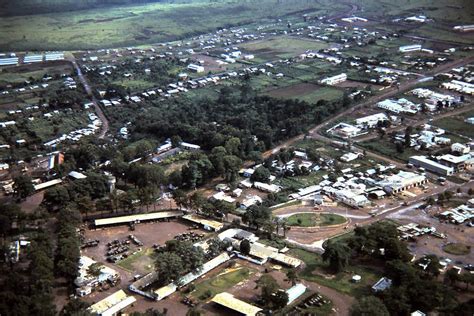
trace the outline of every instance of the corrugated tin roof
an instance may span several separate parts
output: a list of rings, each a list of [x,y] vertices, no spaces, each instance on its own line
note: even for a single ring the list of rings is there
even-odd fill
[[[256,315],[258,312],[262,311],[262,309],[245,302],[241,300],[235,298],[232,294],[225,292],[215,295],[212,301],[216,303],[243,314],[243,315],[252,316]]]

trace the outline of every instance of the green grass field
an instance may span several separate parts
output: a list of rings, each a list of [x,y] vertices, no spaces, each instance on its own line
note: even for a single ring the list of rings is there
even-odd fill
[[[238,267],[234,269],[229,269],[224,271],[220,274],[195,285],[195,289],[190,295],[199,300],[205,300],[219,293],[224,292],[230,288],[234,286],[240,282],[249,278],[255,271],[252,270],[246,267]],[[211,295],[208,297],[209,292]]]
[[[288,217],[288,225],[293,226],[307,227],[335,225],[344,223],[346,220],[344,217],[336,214],[327,214],[305,213],[295,214]]]
[[[268,60],[277,59],[281,58],[281,59],[293,57],[308,50],[317,50],[329,47],[327,43],[318,41],[295,38],[287,36],[280,36],[259,41],[255,41],[243,44],[241,48],[254,54],[258,57]]]
[[[152,248],[139,251],[132,255],[118,262],[117,265],[122,268],[128,271],[138,273],[147,273],[152,271],[154,267],[154,252]]]
[[[467,245],[459,243],[453,243],[443,246],[443,251],[445,251],[447,253],[454,255],[467,255],[470,253],[471,249],[471,247]]]
[[[302,11],[314,12],[329,8],[328,6],[317,6],[305,0],[266,0],[239,2],[225,0],[217,3],[213,2],[194,1],[186,4],[172,3],[156,3],[127,6],[119,6],[89,10],[10,17],[5,17],[0,20],[0,50],[66,50],[126,46],[175,40],[214,30],[220,27],[250,23],[267,18],[280,16]]]
[[[465,122],[465,118],[474,117],[474,110],[469,111],[463,114],[451,117],[447,117],[434,121],[433,124],[434,125],[441,128],[453,133],[462,135],[467,137],[474,138],[474,126]]]
[[[409,160],[407,159],[411,156],[424,153],[421,151],[417,151],[411,148],[405,148],[403,153],[399,153],[396,148],[396,145],[389,140],[387,135],[384,139],[379,139],[379,138],[359,143],[360,145],[368,150],[376,152],[388,157],[394,158],[400,161],[405,162]]]
[[[373,268],[361,265],[348,266],[345,270],[349,272],[342,272],[334,276],[328,276],[326,272],[327,264],[323,262],[320,255],[298,248],[290,250],[290,254],[295,256],[305,262],[305,269],[299,273],[300,278],[318,283],[325,286],[332,288],[338,291],[355,297],[359,297],[370,294],[370,288],[383,274]],[[359,274],[362,278],[360,283],[353,283],[351,280],[353,275]]]

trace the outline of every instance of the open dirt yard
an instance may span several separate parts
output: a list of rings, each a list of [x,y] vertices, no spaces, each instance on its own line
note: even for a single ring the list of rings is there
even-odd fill
[[[473,228],[465,225],[455,225],[441,221],[433,215],[437,213],[442,209],[436,206],[429,210],[410,209],[405,212],[397,213],[389,216],[389,218],[393,219],[403,224],[407,224],[413,222],[423,225],[435,227],[437,232],[445,234],[447,238],[443,239],[428,235],[421,236],[414,242],[409,243],[410,251],[415,254],[417,258],[430,254],[434,254],[440,257],[451,259],[453,262],[461,262],[464,264],[474,264],[474,253],[472,249],[468,255],[455,255],[447,253],[441,248],[446,245],[452,243],[460,243],[466,245],[474,245],[474,239]]]

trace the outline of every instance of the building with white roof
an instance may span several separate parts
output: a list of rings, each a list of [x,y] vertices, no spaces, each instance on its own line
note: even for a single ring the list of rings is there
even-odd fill
[[[102,300],[90,306],[88,310],[95,315],[104,316],[112,316],[119,315],[120,312],[127,307],[137,301],[136,300],[135,297],[127,295],[123,290],[119,290]]]
[[[377,183],[382,187],[387,193],[394,194],[402,192],[408,189],[420,186],[426,184],[428,181],[424,175],[417,174],[412,172],[400,171],[399,173],[387,177],[383,180]]]
[[[120,275],[114,270],[104,265],[100,265],[100,270],[98,275],[93,275],[89,274],[89,268],[93,265],[98,263],[89,257],[85,256],[80,256],[78,276],[73,283],[78,287],[77,294],[84,293],[84,289],[89,288],[93,288],[104,282],[109,282],[114,283],[119,279]]]
[[[321,84],[334,85],[341,83],[347,80],[347,74],[343,73],[335,76],[325,78],[321,80],[320,81]]]
[[[453,174],[454,172],[454,168],[446,166],[430,159],[429,159],[425,156],[413,156],[409,158],[409,163],[417,167],[421,167],[431,172],[445,176],[449,176]]]
[[[358,127],[350,124],[344,123],[339,123],[333,127],[328,130],[327,129],[327,133],[344,138],[350,138],[362,135],[364,133],[361,128]]]
[[[474,95],[474,84],[469,83],[457,80],[453,80],[449,82],[442,83],[441,86],[446,89],[456,91],[462,93],[473,95]]]
[[[255,316],[260,313],[262,309],[245,302],[236,298],[232,294],[225,292],[221,292],[223,293],[216,294],[211,301],[231,310],[245,316]]]
[[[405,53],[407,52],[420,51],[422,50],[422,45],[418,44],[413,44],[415,45],[411,45],[401,46],[399,47],[399,51]]]
[[[388,116],[384,113],[377,113],[375,114],[359,118],[355,120],[356,124],[358,127],[369,128],[375,128],[379,122],[387,121],[389,120]]]
[[[419,104],[415,104],[407,99],[401,98],[402,99],[394,100],[388,99],[377,103],[377,107],[393,112],[397,114],[401,113],[416,114],[421,106]]]
[[[449,167],[453,167],[455,171],[464,170],[464,164],[467,160],[471,159],[471,155],[469,153],[461,156],[455,156],[451,154],[447,154],[440,157],[439,158],[440,163]]]
[[[201,73],[205,71],[204,67],[196,64],[189,64],[187,67],[188,70],[198,73]]]
[[[297,299],[303,295],[307,289],[306,286],[301,283],[299,283],[294,286],[285,291],[287,292],[288,298],[288,305],[292,303]]]

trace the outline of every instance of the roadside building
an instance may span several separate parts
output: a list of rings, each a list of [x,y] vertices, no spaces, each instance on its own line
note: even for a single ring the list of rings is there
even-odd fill
[[[440,163],[449,167],[451,167],[456,171],[461,171],[465,169],[465,162],[472,158],[470,154],[465,154],[461,156],[456,156],[449,154],[447,154],[442,156],[439,159]]]
[[[470,207],[466,205],[461,205],[457,207],[447,211],[443,212],[439,215],[442,218],[446,219],[452,223],[457,224],[462,224],[466,222],[468,222],[474,219],[474,208]]]
[[[203,218],[199,216],[191,214],[187,214],[189,215],[184,215],[182,218],[186,220],[190,221],[196,224],[202,225],[205,230],[214,231],[218,231],[222,229],[224,225],[220,222],[208,219]]]
[[[236,298],[232,294],[225,292],[223,292],[218,294],[213,297],[212,302],[213,302],[240,314],[247,316],[256,316],[262,309],[245,302]]]
[[[445,176],[449,176],[453,174],[454,172],[454,168],[446,166],[437,162],[427,158],[426,156],[413,156],[409,158],[409,163],[417,167],[421,167],[431,172],[441,175]]]
[[[369,129],[377,127],[377,123],[387,121],[389,120],[388,116],[384,113],[378,113],[376,114],[375,114],[360,118],[356,119],[356,125],[360,127],[367,128]]]
[[[327,129],[327,133],[343,138],[350,138],[362,135],[364,133],[361,128],[358,127],[350,124],[344,123],[339,123],[333,127],[328,130]]]
[[[334,85],[344,82],[347,80],[347,74],[343,73],[335,76],[325,78],[321,80],[320,81],[321,84]]]
[[[383,181],[378,182],[378,185],[384,189],[388,193],[392,194],[396,194],[415,187],[418,187],[427,183],[428,181],[425,176],[411,172],[401,171],[397,174],[386,177]]]
[[[157,212],[151,213],[130,215],[113,217],[100,219],[96,219],[94,222],[95,227],[118,225],[128,224],[159,220],[163,219],[180,217],[184,214],[182,211],[166,211],[162,212]]]

